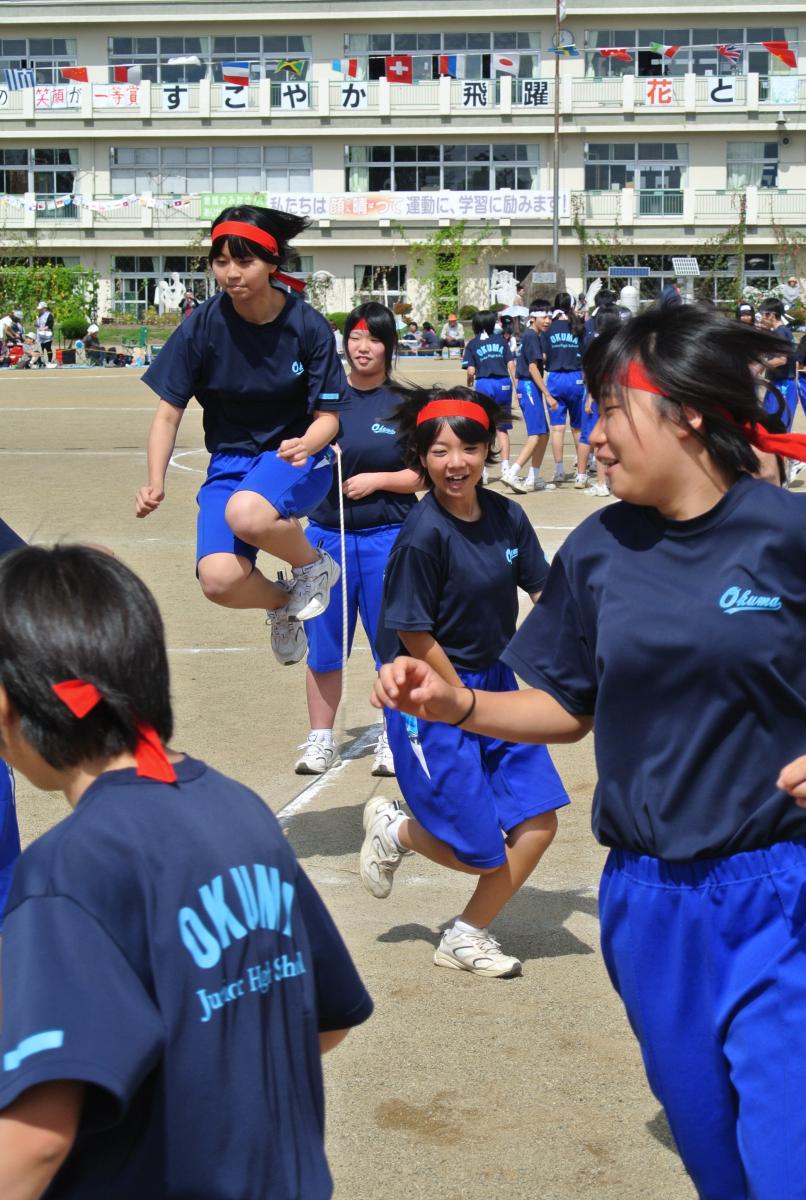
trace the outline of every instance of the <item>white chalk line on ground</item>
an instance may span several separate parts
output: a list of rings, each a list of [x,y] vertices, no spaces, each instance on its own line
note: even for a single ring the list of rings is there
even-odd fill
[[[121,406],[117,405],[103,406],[86,405],[82,406],[49,406],[34,404],[23,406],[14,406],[4,405],[0,406],[0,413],[26,413],[81,412],[104,413],[143,412],[154,413],[154,406]]]
[[[260,646],[229,646],[227,647],[168,647],[166,651],[170,654],[218,654],[241,653],[258,653],[264,648]]]
[[[341,756],[342,760],[340,764],[317,777],[292,799],[275,813],[279,823],[285,824],[311,803],[320,792],[335,782],[338,776],[345,771],[351,761],[361,756],[364,751],[377,742],[380,721],[364,730]]]
[[[184,450],[174,453],[169,460],[169,465],[184,471],[206,475],[206,470],[187,466],[176,460],[193,455],[207,453],[205,448]]]
[[[73,455],[104,457],[115,457],[128,456],[145,457],[145,450],[137,449],[107,449],[103,450],[76,448],[68,448],[60,450],[29,450],[0,448],[0,454],[10,456],[61,457]]]

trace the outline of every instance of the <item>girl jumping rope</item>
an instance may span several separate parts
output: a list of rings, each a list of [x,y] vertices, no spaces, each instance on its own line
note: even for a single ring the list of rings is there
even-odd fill
[[[601,333],[585,354],[587,384],[601,411],[590,441],[619,503],[603,508],[572,532],[554,559],[542,597],[502,656],[531,687],[504,695],[450,684],[421,657],[402,658],[381,670],[375,703],[425,718],[493,737],[548,743],[577,741],[594,727],[599,780],[592,809],[594,834],[610,849],[600,892],[601,941],[607,967],[641,1047],[649,1083],[665,1110],[680,1153],[701,1200],[803,1200],[806,1194],[806,626],[806,504],[803,497],[752,477],[759,468],[754,449],[806,459],[806,436],[780,434],[786,409],[779,396],[777,416],[764,410],[757,396],[756,368],[777,351],[780,340],[712,313],[683,306],[650,309],[627,324]]]
[[[213,224],[209,262],[221,290],[182,322],[142,378],[161,397],[148,438],[148,484],[137,491],[136,516],[147,517],[164,499],[165,478],[184,411],[194,394],[204,410],[205,444],[211,455],[206,479],[198,493],[197,572],[205,597],[226,607],[267,609],[273,651],[282,664],[294,664],[304,657],[306,644],[302,620],[323,613],[340,569],[330,556],[307,541],[298,519],[317,505],[330,488],[334,455],[329,445],[337,438],[344,376],[328,321],[297,296],[275,285],[279,281],[299,290],[299,281],[279,270],[290,256],[289,240],[306,228],[307,220],[271,209],[245,206],[225,209]],[[292,581],[271,582],[255,567],[258,550],[265,550],[292,564]]]
[[[499,659],[516,626],[519,587],[536,601],[549,569],[536,535],[520,504],[480,486],[484,463],[493,461],[498,408],[488,396],[462,387],[447,391],[409,390],[398,411],[407,462],[426,474],[429,492],[407,517],[388,564],[377,646],[387,663],[401,644],[449,685],[506,692],[518,688],[513,673]],[[366,889],[376,898],[388,897],[402,854],[413,851],[449,868],[478,878],[472,895],[460,916],[445,931],[433,958],[436,965],[490,977],[510,977],[522,973],[519,959],[504,952],[487,928],[532,873],[557,832],[557,809],[570,802],[545,747],[520,744],[517,739],[478,737],[454,721],[431,725],[392,711],[386,717],[399,785],[414,818],[405,817],[395,802],[377,796],[366,805],[359,873]]]

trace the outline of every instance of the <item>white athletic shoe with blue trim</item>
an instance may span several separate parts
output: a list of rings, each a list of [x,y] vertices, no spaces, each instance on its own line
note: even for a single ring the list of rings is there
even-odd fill
[[[376,746],[371,775],[377,777],[395,777],[395,771],[394,760],[385,729],[380,733]]]
[[[473,931],[460,930],[452,926],[444,932],[434,956],[435,965],[467,971],[482,976],[498,978],[510,978],[522,975],[522,964],[517,958],[504,954],[497,940],[485,929]]]
[[[367,802],[364,809],[363,822],[365,837],[360,851],[359,873],[362,884],[369,893],[376,898],[387,898],[391,892],[394,873],[397,869],[404,854],[388,832],[389,827],[402,812],[396,801],[377,796]]]
[[[322,614],[329,604],[331,589],[340,578],[341,568],[327,552],[319,549],[319,560],[306,566],[292,568],[293,579],[290,588],[290,598],[287,608],[288,616],[300,621],[311,619]]]
[[[305,657],[308,643],[304,627],[298,619],[290,618],[287,605],[274,610],[266,610],[266,623],[271,629],[271,646],[275,657],[281,665],[295,665]],[[276,585],[290,591],[290,585],[284,579],[278,579]]]

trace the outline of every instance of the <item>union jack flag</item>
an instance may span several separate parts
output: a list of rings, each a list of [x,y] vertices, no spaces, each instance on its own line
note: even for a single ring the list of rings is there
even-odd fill
[[[722,44],[716,46],[719,55],[725,58],[734,65],[739,62],[741,56],[741,52],[737,46],[733,44]]]

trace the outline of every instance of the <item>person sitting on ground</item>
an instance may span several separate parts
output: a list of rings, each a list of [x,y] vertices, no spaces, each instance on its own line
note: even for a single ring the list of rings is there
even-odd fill
[[[98,337],[99,327],[97,324],[90,324],[83,340],[85,352],[90,365],[97,366],[103,365],[102,347]]]
[[[415,353],[419,350],[421,343],[418,324],[416,321],[409,321],[406,332],[402,336],[400,340],[403,346],[411,353]]]
[[[36,336],[32,331],[24,335],[23,346],[23,352],[16,365],[19,368],[41,368],[45,366],[44,356],[37,340]]]
[[[465,344],[464,329],[462,325],[458,320],[457,315],[451,312],[448,316],[447,321],[443,324],[440,336],[440,349],[442,350],[455,348],[464,349]]]
[[[427,321],[423,323],[420,334],[421,350],[432,352],[437,351],[440,347],[440,343],[432,324]]]

